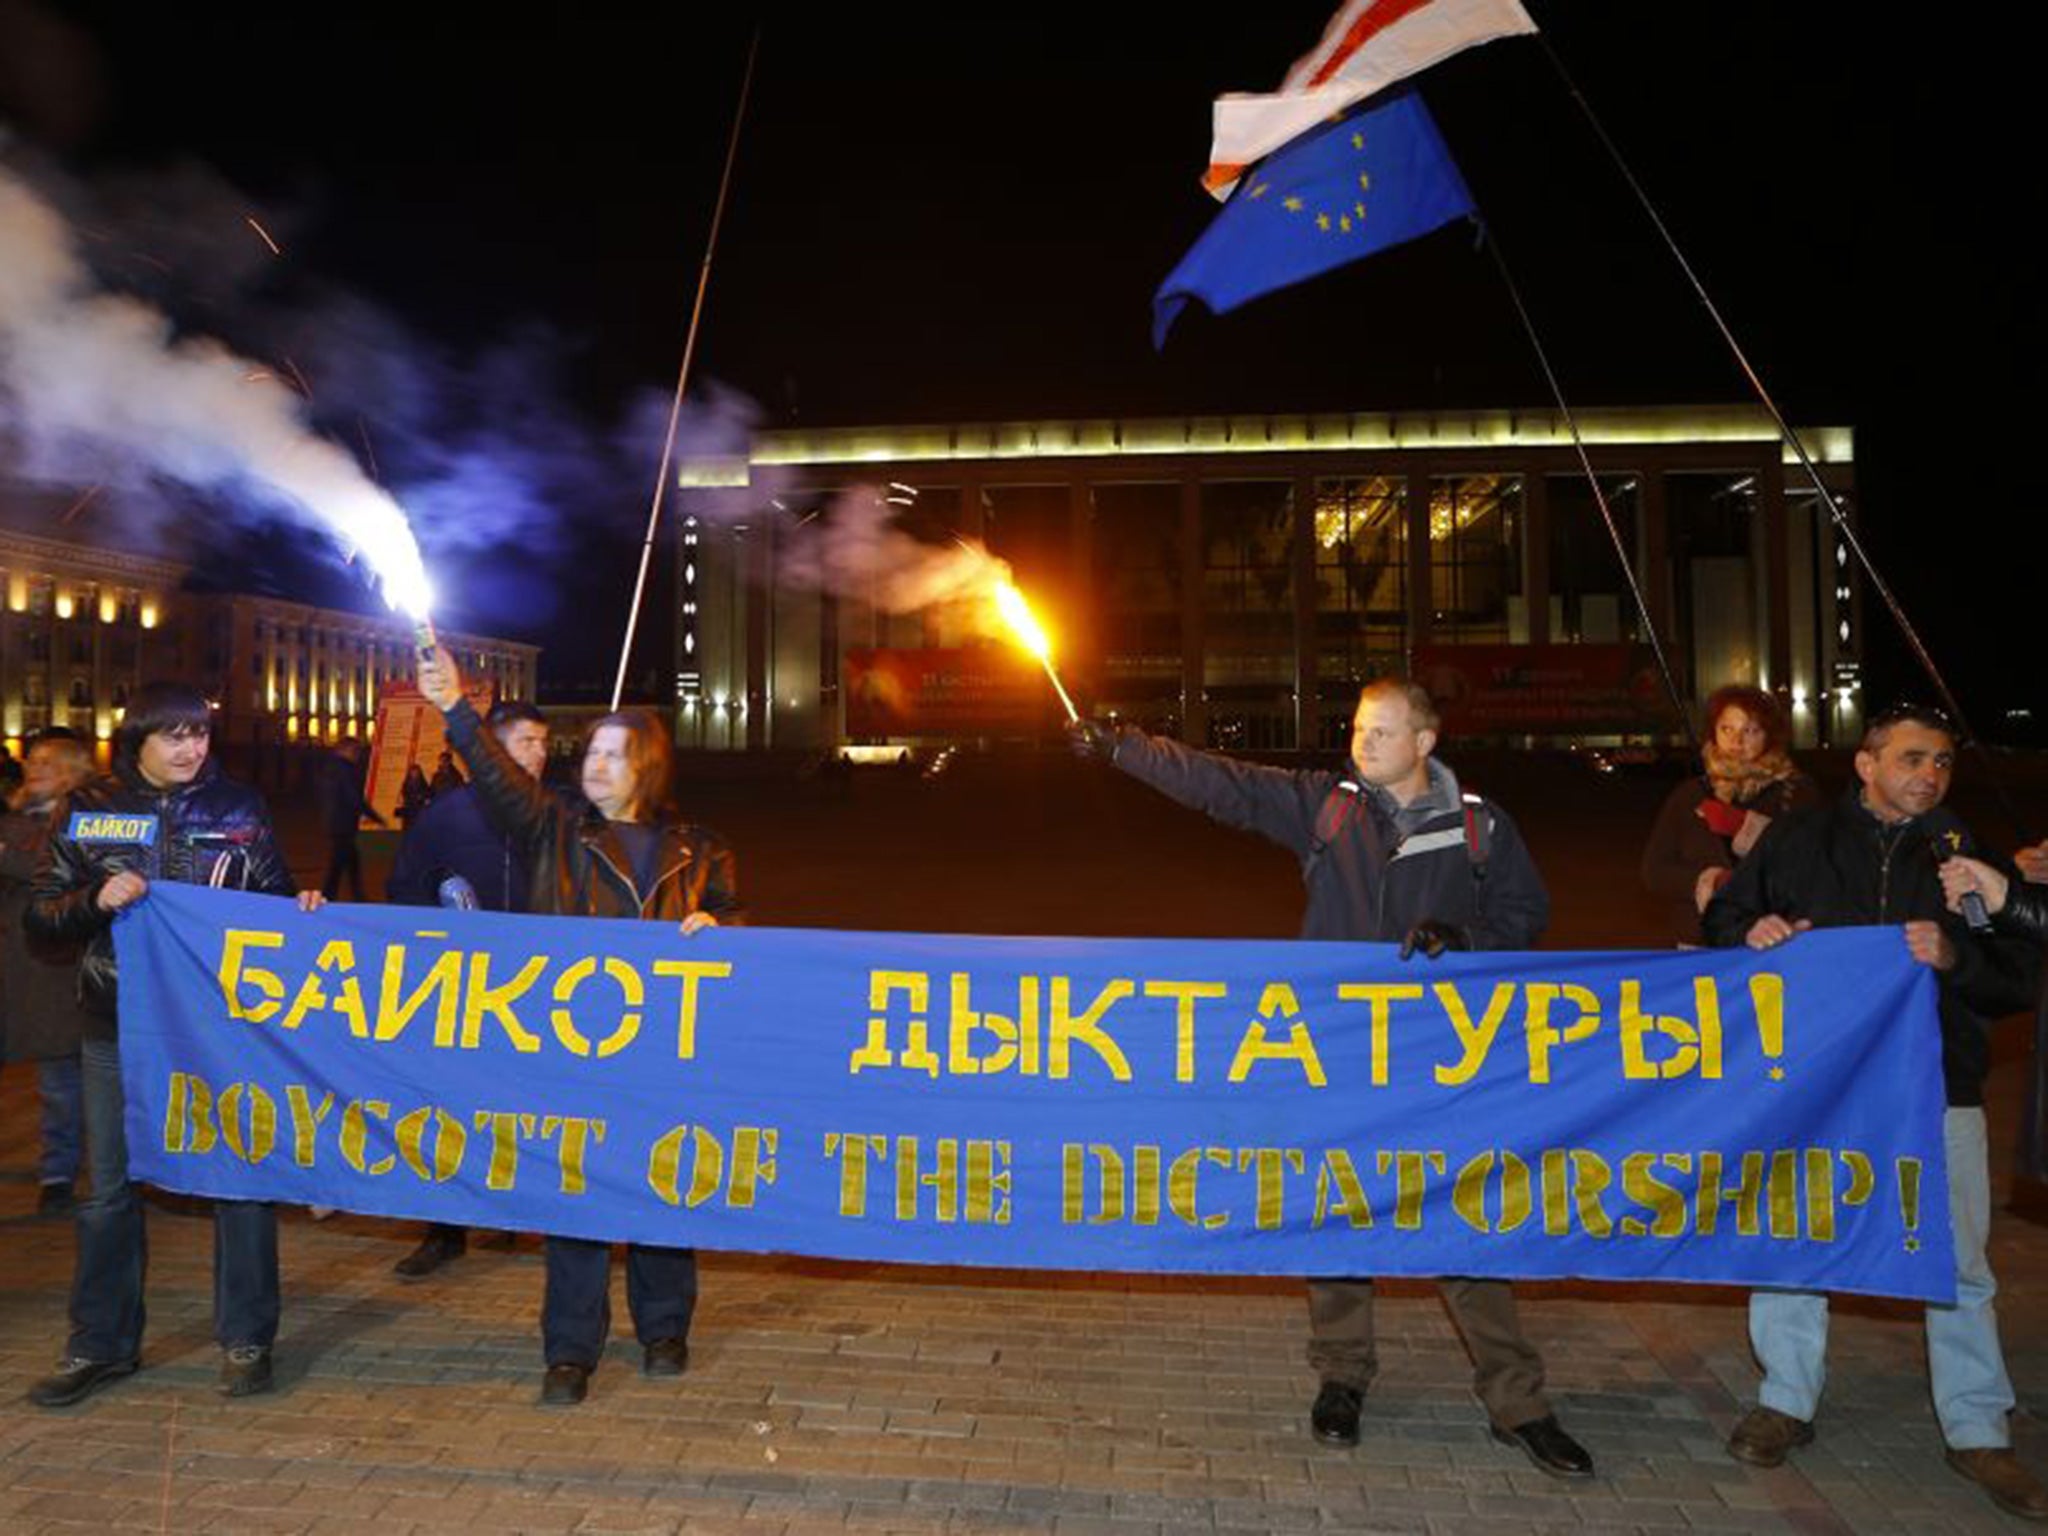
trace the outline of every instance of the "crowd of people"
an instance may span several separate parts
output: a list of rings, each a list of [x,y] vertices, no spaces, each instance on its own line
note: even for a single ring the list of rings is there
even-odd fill
[[[1642,853],[1642,883],[1668,913],[1672,944],[1771,948],[1815,927],[1895,925],[1908,954],[1937,974],[1957,1302],[1925,1311],[1932,1392],[1950,1463],[2011,1514],[2048,1521],[2048,1489],[2011,1452],[2008,1419],[2015,1401],[1997,1331],[1988,1254],[1989,1180],[1983,1097],[1990,1020],[2034,1004],[2048,919],[2048,843],[2007,860],[1979,850],[1946,806],[1958,734],[1937,710],[1901,706],[1873,718],[1854,757],[1854,783],[1831,803],[1792,762],[1784,713],[1769,693],[1731,686],[1708,700],[1701,768],[1671,791]],[[58,731],[37,738],[0,830],[0,888],[8,1058],[37,1061],[44,1116],[41,1210],[67,1212],[81,1164],[90,1189],[76,1204],[77,1256],[66,1357],[29,1395],[41,1407],[71,1405],[140,1365],[147,1237],[123,1146],[112,917],[162,879],[294,894],[260,796],[223,776],[209,754],[209,706],[193,689],[155,684],[136,695],[116,735],[112,773],[95,776],[88,745]],[[1290,770],[1252,764],[1088,719],[1069,728],[1073,749],[1221,822],[1265,835],[1299,859],[1306,891],[1301,938],[1396,944],[1401,963],[1427,965],[1448,951],[1532,949],[1549,922],[1549,895],[1509,812],[1466,787],[1438,754],[1440,717],[1421,687],[1385,678],[1362,690],[1341,770]],[[741,919],[732,850],[677,811],[669,733],[647,712],[611,713],[585,731],[575,791],[545,784],[548,724],[532,706],[505,701],[479,717],[444,651],[420,665],[421,693],[443,712],[452,751],[399,814],[405,831],[386,891],[393,902],[669,922],[686,934]],[[1594,1458],[1561,1424],[1507,1280],[1446,1276],[1438,1285],[1474,1363],[1474,1387],[1494,1435],[1558,1478],[1592,1478]],[[1769,1468],[1812,1441],[1826,1374],[1827,1296],[1773,1289],[1750,1297],[1749,1338],[1764,1373],[1758,1402],[1729,1437],[1730,1455]],[[262,1202],[215,1201],[215,1309],[223,1394],[240,1397],[268,1389],[280,1307],[275,1210]],[[1308,1284],[1313,1436],[1354,1446],[1377,1363],[1372,1277],[1323,1277]],[[544,1405],[582,1403],[609,1330],[609,1245],[549,1235],[541,1319]],[[682,1374],[698,1278],[691,1250],[630,1245],[626,1294],[647,1375]],[[361,875],[353,834],[364,811],[359,759],[346,756],[319,789],[332,851],[324,889],[295,893],[309,912]],[[435,1225],[395,1268],[402,1279],[425,1279],[465,1252],[464,1230]],[[148,842],[97,843],[66,815],[100,808],[149,819]]]

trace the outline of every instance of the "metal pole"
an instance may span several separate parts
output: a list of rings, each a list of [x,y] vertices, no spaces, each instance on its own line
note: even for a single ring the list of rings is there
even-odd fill
[[[620,707],[650,564],[658,533],[673,456],[681,409],[693,362],[703,309],[748,102],[760,38],[758,23],[752,36],[712,220],[691,313],[684,350],[668,422],[610,705],[614,711]]]

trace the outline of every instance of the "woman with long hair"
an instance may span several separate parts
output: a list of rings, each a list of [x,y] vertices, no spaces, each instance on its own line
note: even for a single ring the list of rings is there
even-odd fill
[[[650,711],[628,710],[599,717],[584,734],[578,795],[558,795],[517,764],[465,699],[454,660],[439,648],[419,668],[420,691],[446,716],[448,733],[490,818],[530,862],[528,910],[536,914],[643,919],[678,923],[685,934],[741,919],[732,851],[716,834],[681,819],[671,798],[674,756],[667,730]],[[582,1403],[609,1330],[609,1247],[607,1242],[548,1236],[542,1326],[546,1370],[540,1401],[550,1407]],[[697,1291],[696,1255],[688,1249],[629,1244],[626,1290],[647,1376],[680,1376],[687,1364],[687,1335]]]
[[[1660,811],[1643,854],[1641,870],[1644,887],[1667,902],[1673,941],[1688,947],[1702,944],[1700,919],[1709,902],[1776,817],[1819,801],[1815,785],[1788,757],[1789,732],[1782,710],[1770,694],[1750,686],[1728,685],[1710,695],[1704,713],[1708,737],[1702,751],[1703,771],[1676,786]]]

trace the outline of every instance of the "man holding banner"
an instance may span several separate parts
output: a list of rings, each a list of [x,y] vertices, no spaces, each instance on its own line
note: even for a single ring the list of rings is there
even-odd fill
[[[54,1373],[32,1386],[28,1398],[40,1407],[65,1407],[138,1368],[145,1317],[146,1232],[142,1202],[128,1178],[124,1093],[116,1025],[116,968],[112,929],[120,913],[147,898],[152,883],[163,881],[290,895],[294,886],[275,842],[267,809],[256,791],[227,779],[210,759],[211,704],[196,688],[154,682],[137,691],[115,736],[113,773],[79,788],[56,813],[56,832],[38,870],[25,923],[34,938],[84,946],[78,989],[89,1020],[80,1052],[91,1193],[77,1208],[77,1249],[68,1350]],[[273,1385],[271,1354],[281,1311],[275,1207],[268,1202],[221,1198],[215,1202],[215,1332],[224,1352],[218,1390],[230,1398],[265,1392]],[[325,902],[319,891],[302,891],[299,906],[310,912]]]
[[[1548,894],[1514,823],[1493,803],[1462,791],[1452,771],[1433,757],[1439,719],[1426,690],[1406,681],[1379,679],[1362,690],[1354,719],[1349,764],[1344,773],[1286,771],[1190,750],[1174,741],[1087,721],[1069,728],[1076,753],[1104,761],[1222,823],[1261,833],[1300,858],[1308,896],[1300,938],[1399,943],[1403,960],[1419,951],[1432,960],[1449,950],[1514,950],[1532,947],[1548,922]],[[1475,1362],[1475,1388],[1499,1440],[1522,1450],[1540,1471],[1579,1480],[1593,1476],[1592,1457],[1559,1423],[1543,1391],[1543,1361],[1522,1332],[1511,1286],[1501,1279],[1445,1278],[1439,1288]],[[1330,1444],[1357,1445],[1362,1401],[1377,1368],[1373,1315],[1374,1282],[1366,1277],[1310,1281],[1311,1362],[1322,1378],[1310,1415],[1314,1436]]]
[[[1840,802],[1782,817],[1766,833],[1703,915],[1709,943],[1769,949],[1815,927],[1901,924],[1912,957],[1939,973],[1941,1060],[1946,1093],[1944,1136],[1956,1272],[1956,1304],[1927,1306],[1926,1319],[1931,1385],[1950,1464],[2011,1514],[2048,1521],[2048,1490],[2011,1452],[2007,1418],[2016,1403],[2003,1359],[1993,1304],[1996,1286],[1986,1255],[1990,1205],[1983,1085],[1990,1058],[1986,1019],[2025,1008],[2032,1001],[2032,956],[2025,942],[1977,931],[1947,911],[1938,867],[1973,847],[1960,821],[1942,805],[1952,779],[1956,741],[1948,717],[1927,707],[1897,706],[1872,719],[1854,762],[1858,783]],[[1828,1299],[1821,1293],[1769,1290],[1751,1294],[1750,1340],[1764,1372],[1758,1404],[1737,1426],[1728,1443],[1729,1454],[1754,1465],[1774,1467],[1814,1438],[1812,1422],[1825,1381]]]

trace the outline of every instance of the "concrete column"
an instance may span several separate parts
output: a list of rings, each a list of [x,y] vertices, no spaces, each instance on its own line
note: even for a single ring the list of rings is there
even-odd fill
[[[1552,642],[1549,617],[1550,581],[1549,543],[1550,509],[1547,477],[1539,467],[1530,467],[1522,473],[1524,521],[1524,596],[1527,609],[1528,644],[1544,645]]]
[[[762,516],[752,527],[745,549],[744,590],[740,599],[745,605],[745,748],[750,751],[760,751],[768,745],[770,699],[768,686],[772,632],[772,559],[775,527],[772,514]]]
[[[1792,718],[1791,617],[1789,539],[1783,482],[1783,471],[1778,448],[1773,445],[1765,462],[1758,466],[1756,479],[1764,530],[1764,595],[1767,620],[1765,643],[1771,691],[1778,696],[1788,720]]]
[[[1198,747],[1206,741],[1207,705],[1204,697],[1205,643],[1204,565],[1201,517],[1201,481],[1190,475],[1181,486],[1182,633],[1182,740]]]
[[[1296,750],[1310,750],[1319,744],[1319,728],[1316,559],[1317,545],[1316,516],[1317,481],[1312,475],[1298,477],[1292,487],[1294,519],[1291,546],[1293,566],[1295,742]]]
[[[1670,556],[1669,519],[1664,470],[1660,467],[1647,468],[1639,474],[1639,502],[1641,519],[1642,581],[1645,602],[1653,626],[1683,686],[1692,688],[1690,659],[1677,641],[1674,625],[1674,576]]]
[[[1431,480],[1430,467],[1426,461],[1411,464],[1405,475],[1407,559],[1407,668],[1413,671],[1415,650],[1431,642],[1433,606],[1431,587],[1429,528]]]

